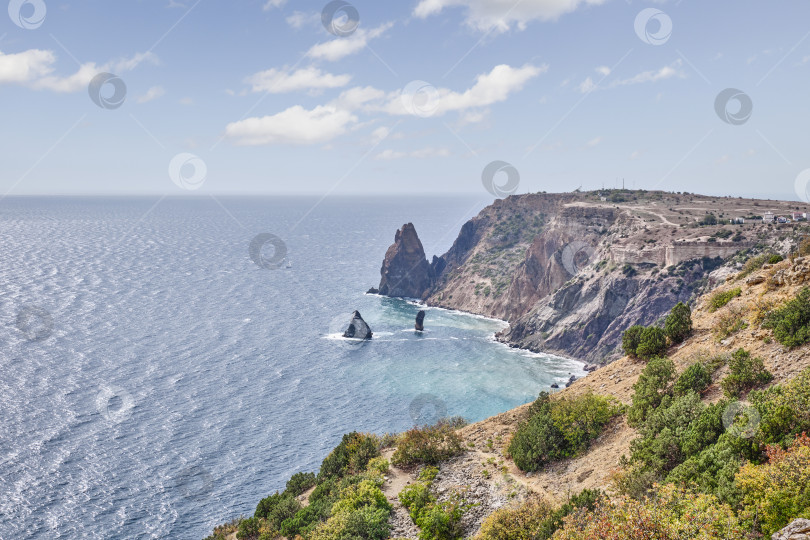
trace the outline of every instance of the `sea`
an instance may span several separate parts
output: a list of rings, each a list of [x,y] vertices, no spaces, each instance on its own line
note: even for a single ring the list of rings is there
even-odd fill
[[[259,499],[283,488],[293,473],[314,470],[346,432],[394,433],[447,416],[461,416],[472,423],[528,402],[552,385],[583,374],[581,361],[512,349],[493,340],[505,322],[365,293],[379,282],[381,263],[398,227],[413,221],[429,256],[447,251],[463,223],[492,201],[460,197],[408,198],[223,197],[203,196],[196,198],[147,197],[85,198],[13,197],[0,203],[0,539],[203,539],[214,526],[242,515],[251,516]],[[359,310],[374,332],[372,341],[358,342],[341,338],[354,310]],[[424,333],[413,331],[418,310],[426,309]]]

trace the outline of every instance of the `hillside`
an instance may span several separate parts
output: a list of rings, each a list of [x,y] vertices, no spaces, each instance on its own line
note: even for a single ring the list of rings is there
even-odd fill
[[[623,330],[633,324],[649,325],[662,318],[676,303],[689,301],[707,287],[710,275],[721,277],[738,268],[744,258],[766,247],[784,253],[796,247],[810,229],[805,222],[763,223],[764,212],[787,216],[794,212],[808,213],[810,205],[788,202],[710,197],[690,194],[616,190],[603,193],[529,194],[498,200],[464,224],[450,251],[428,263],[413,226],[408,224],[385,255],[380,291],[386,295],[419,297],[431,305],[504,319],[511,325],[499,338],[512,346],[555,353],[603,364],[620,356],[619,341]]]
[[[395,438],[357,435],[345,440],[325,461],[318,478],[319,486],[298,496],[298,507],[314,504],[312,498],[333,480],[322,480],[338,459],[348,467],[361,455],[364,444],[382,446],[381,455],[375,462],[371,445],[367,472],[344,478],[347,486],[343,496],[356,500],[355,481],[368,482],[366,490],[379,489],[378,496],[368,495],[389,524],[379,530],[380,538],[416,538],[421,532],[403,504],[416,505],[413,493],[418,493],[442,524],[456,523],[447,531],[420,515],[424,538],[477,537],[481,540],[512,537],[531,530],[531,516],[544,515],[584,490],[600,489],[621,508],[637,503],[620,497],[615,481],[629,466],[621,460],[632,455],[634,443],[649,426],[633,428],[628,425],[628,408],[607,423],[585,449],[572,457],[547,463],[535,472],[523,472],[507,449],[536,406],[529,404],[456,430],[448,426],[413,430]],[[790,348],[779,343],[773,331],[762,325],[768,316],[807,292],[810,282],[810,241],[800,248],[806,255],[786,259],[763,257],[749,259],[739,272],[726,272],[715,287],[695,299],[691,310],[692,332],[686,340],[665,351],[679,375],[693,365],[722,360],[699,394],[706,412],[716,403],[727,412],[735,402],[723,399],[724,382],[730,378],[730,359],[740,348],[761,359],[773,378],[765,385],[774,388],[795,383],[801,377],[810,382],[810,341]],[[653,362],[624,356],[584,377],[552,397],[552,404],[593,395],[604,396],[629,407],[634,401],[635,384]],[[725,521],[700,525],[701,538],[748,538],[749,527],[766,527],[742,521],[745,514],[740,512],[739,524],[720,534],[710,534],[710,528]],[[347,532],[353,525],[334,517],[304,537],[325,540]],[[799,413],[797,427],[806,430],[810,424],[807,408],[810,395],[806,388],[801,395],[790,397]],[[451,453],[439,458],[437,469],[426,478],[424,466],[412,466],[436,452],[443,453],[452,447]],[[709,518],[719,520],[730,507],[708,498]],[[482,532],[481,525],[496,513],[507,518],[499,522],[500,532]],[[220,528],[215,540],[236,538],[237,522]],[[810,461],[793,463],[791,475],[800,478],[810,473]],[[733,426],[727,425],[712,437],[720,442],[703,444],[719,444]],[[415,462],[398,463],[406,451],[422,457]],[[810,330],[807,306],[802,304],[804,331]],[[631,532],[622,537],[607,533],[599,538],[637,538]],[[696,534],[654,537],[659,538],[695,538]],[[558,532],[553,538],[581,538]],[[348,504],[338,498],[333,510]],[[801,510],[786,510],[791,520]],[[241,536],[245,538],[274,538],[274,533],[265,537]],[[763,428],[756,424],[756,440]],[[361,536],[377,534],[367,529]],[[772,461],[780,456],[769,452]],[[593,520],[584,513],[586,523]],[[761,421],[772,424],[771,417]],[[778,528],[786,523],[784,516]]]

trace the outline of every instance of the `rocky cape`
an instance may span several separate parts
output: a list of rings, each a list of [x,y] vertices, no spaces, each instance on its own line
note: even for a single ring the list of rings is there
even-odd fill
[[[802,203],[724,198],[660,192],[617,190],[602,192],[521,195],[498,200],[463,225],[451,249],[429,262],[413,224],[409,223],[396,232],[394,244],[388,248],[381,268],[380,295],[421,299],[427,305],[454,309],[506,320],[510,325],[497,339],[516,347],[578,358],[589,362],[606,363],[621,356],[621,333],[633,324],[654,325],[678,302],[686,302],[739,268],[744,255],[762,246],[799,243],[798,223],[773,225],[753,218],[768,211],[784,215],[796,210],[807,212],[810,208]],[[743,218],[745,223],[730,223]]]

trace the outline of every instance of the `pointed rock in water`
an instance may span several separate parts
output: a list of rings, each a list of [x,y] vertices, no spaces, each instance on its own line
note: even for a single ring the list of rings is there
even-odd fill
[[[417,315],[416,318],[415,326],[415,330],[419,331],[423,331],[424,329],[424,324],[425,312],[424,310],[420,310]]]
[[[427,260],[422,244],[412,223],[407,223],[396,233],[394,244],[388,248],[381,270],[381,280],[379,288],[379,294],[390,297],[421,298],[430,290],[435,276],[433,267]]]
[[[347,329],[342,336],[345,338],[350,338],[366,340],[371,340],[373,334],[369,326],[364,320],[358,310],[353,312],[352,318]]]

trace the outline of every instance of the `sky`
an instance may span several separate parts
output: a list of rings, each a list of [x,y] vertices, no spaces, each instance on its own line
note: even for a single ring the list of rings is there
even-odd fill
[[[7,17],[0,9],[0,195],[116,194],[121,195],[275,194],[364,195],[493,194],[627,187],[808,201],[810,179],[807,129],[810,124],[810,4],[805,0],[762,1],[488,0],[311,1],[307,0],[150,0],[106,1],[10,0]]]

